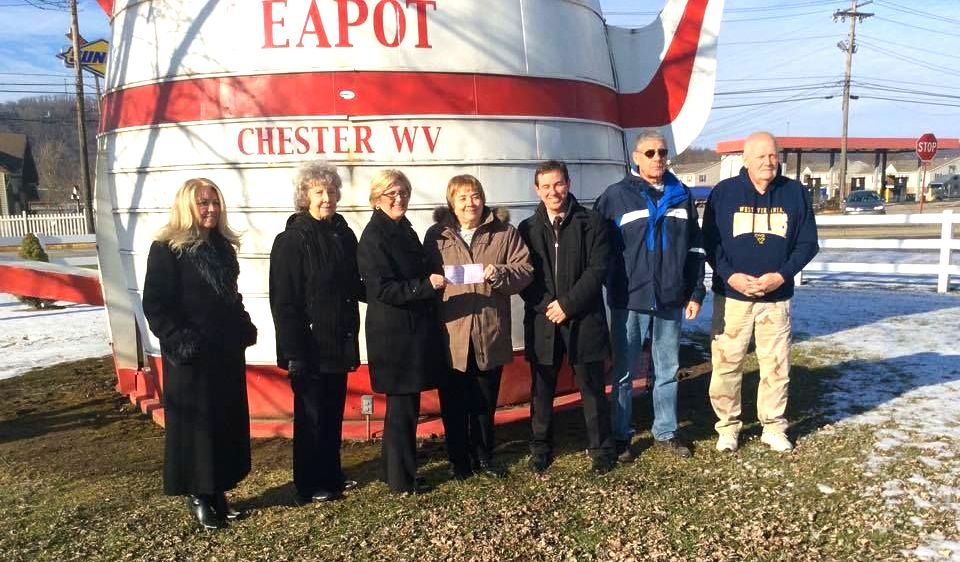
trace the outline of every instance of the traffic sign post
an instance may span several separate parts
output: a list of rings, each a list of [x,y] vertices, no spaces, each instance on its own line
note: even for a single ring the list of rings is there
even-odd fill
[[[925,133],[918,138],[916,145],[916,153],[918,158],[923,164],[923,170],[921,178],[920,191],[920,211],[922,214],[926,193],[925,181],[928,162],[934,159],[937,153],[938,143],[936,136],[932,133]]]

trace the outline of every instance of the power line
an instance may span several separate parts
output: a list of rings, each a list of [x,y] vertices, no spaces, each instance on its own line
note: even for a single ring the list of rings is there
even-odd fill
[[[832,99],[835,95],[830,95],[826,96],[816,96],[800,98],[787,99],[767,101],[723,106],[714,106],[712,110],[723,109],[727,109],[745,107],[775,104],[809,100],[828,99]]]
[[[869,42],[862,43],[870,49],[886,55],[890,57],[922,67],[931,70],[956,76],[960,76],[960,70],[948,68],[941,65],[933,65],[921,60],[889,50]]]
[[[892,101],[930,106],[953,107],[960,107],[960,104],[952,104],[905,98],[882,97],[878,96],[862,95],[861,94],[860,99],[868,99]]]
[[[908,49],[921,51],[927,54],[948,57],[952,59],[956,59],[956,54],[953,54],[932,50],[927,47],[917,47],[917,46],[904,43],[895,42],[885,38],[880,38],[865,34],[861,34],[861,38],[865,38],[872,41],[874,40],[883,42],[884,44],[906,48]]]
[[[792,3],[779,3],[775,6],[743,7],[741,8],[725,8],[724,13],[750,13],[755,12],[778,11],[785,9],[791,9],[818,6],[823,6],[833,2],[830,0],[808,0]],[[615,11],[604,12],[605,14],[614,15],[658,15],[660,11],[630,10],[619,10]]]
[[[809,35],[809,36],[770,38],[758,40],[738,41],[724,41],[721,37],[719,44],[723,46],[742,45],[765,44],[771,44],[809,40],[835,37],[835,35]]]
[[[956,25],[960,25],[960,20],[944,16],[931,12],[929,12],[915,8],[906,6],[887,0],[875,0],[878,5],[884,6],[893,10],[908,14],[922,17]]]
[[[841,76],[835,74],[833,75],[819,75],[797,76],[768,76],[757,78],[736,78],[716,79],[716,82],[738,82],[761,81],[788,81],[807,80],[829,78],[840,78]]]
[[[723,23],[740,23],[758,21],[777,19],[778,20],[789,19],[811,15],[820,14],[824,13],[820,10],[806,12],[786,15],[757,16],[759,17],[732,19],[722,19]]]
[[[825,83],[793,86],[787,86],[768,88],[759,88],[747,90],[740,90],[717,92],[713,95],[742,95],[775,92],[783,92],[809,90],[814,90],[823,88],[832,85],[839,85],[839,80],[838,82],[823,84]]]
[[[943,93],[911,89],[872,83],[872,82],[855,81],[852,83],[859,86],[863,89],[885,91],[932,97],[946,98],[951,99],[960,99],[960,95],[955,95]]]
[[[960,34],[936,29],[919,26],[905,23],[901,21],[886,18],[879,16],[875,16],[878,20],[882,21],[929,32],[947,35],[952,36],[960,36]]]

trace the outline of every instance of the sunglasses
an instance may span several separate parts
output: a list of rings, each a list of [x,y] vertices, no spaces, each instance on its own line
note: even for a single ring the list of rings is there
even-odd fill
[[[646,158],[651,159],[656,155],[658,155],[662,158],[666,158],[668,154],[668,150],[664,148],[665,149],[655,149],[657,150],[651,149],[647,150],[642,153]]]

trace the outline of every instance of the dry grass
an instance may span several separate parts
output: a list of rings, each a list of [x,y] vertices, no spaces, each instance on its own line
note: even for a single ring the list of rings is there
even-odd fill
[[[747,441],[736,456],[713,451],[712,413],[706,400],[706,377],[682,383],[680,420],[696,447],[695,458],[683,461],[651,447],[649,430],[640,434],[636,445],[643,451],[638,461],[597,479],[589,473],[579,410],[558,414],[559,458],[543,478],[525,470],[527,426],[519,423],[499,430],[499,457],[512,471],[502,482],[475,478],[462,483],[447,481],[442,444],[428,441],[422,446],[423,472],[435,490],[423,496],[396,497],[377,481],[378,444],[349,444],[344,451],[345,469],[363,485],[339,503],[295,507],[290,479],[290,443],[285,440],[261,440],[254,443],[254,471],[232,495],[252,515],[215,534],[195,529],[180,501],[161,493],[162,431],[114,393],[112,367],[107,359],[83,361],[40,370],[0,383],[0,549],[4,561],[35,560],[790,560],[899,560],[901,549],[917,544],[916,528],[908,524],[910,509],[890,510],[869,487],[860,465],[873,444],[870,427],[827,427],[818,415],[817,395],[823,381],[837,375],[810,358],[796,357],[790,414],[800,444],[794,455],[775,455],[759,443],[755,419],[748,419]],[[650,426],[649,398],[637,401],[637,426],[645,430]],[[745,382],[745,397],[755,394],[756,373]]]

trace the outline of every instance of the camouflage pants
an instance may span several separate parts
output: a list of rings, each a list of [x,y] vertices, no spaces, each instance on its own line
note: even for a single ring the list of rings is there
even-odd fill
[[[714,427],[719,434],[737,435],[742,427],[740,419],[742,403],[741,396],[743,366],[751,339],[755,338],[760,375],[757,402],[757,416],[765,431],[784,432],[788,426],[784,416],[787,402],[790,366],[789,355],[791,336],[790,301],[766,303],[740,301],[715,295],[711,330],[712,376],[709,391],[712,406],[719,420]]]

